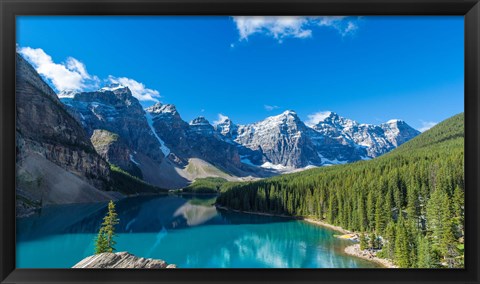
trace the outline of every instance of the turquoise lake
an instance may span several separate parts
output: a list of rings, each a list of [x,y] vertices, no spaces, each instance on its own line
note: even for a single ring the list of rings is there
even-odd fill
[[[334,231],[302,221],[278,217],[256,215],[220,210],[211,205],[216,201],[214,196],[146,196],[123,199],[115,204],[121,222],[117,227],[117,251],[127,251],[137,256],[162,259],[181,268],[375,268],[376,264],[343,254],[344,247],[352,243],[347,240],[342,240],[334,237]],[[17,219],[17,268],[68,268],[93,253],[95,236],[106,212],[106,203],[54,206],[43,209],[38,216]]]

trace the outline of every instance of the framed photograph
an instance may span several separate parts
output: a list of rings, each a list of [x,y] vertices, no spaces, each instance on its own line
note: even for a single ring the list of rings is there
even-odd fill
[[[363,1],[218,1],[214,0],[87,1],[0,0],[1,29],[0,118],[1,129],[0,196],[0,283],[212,283],[357,283],[478,283],[479,160],[480,5],[477,0]]]

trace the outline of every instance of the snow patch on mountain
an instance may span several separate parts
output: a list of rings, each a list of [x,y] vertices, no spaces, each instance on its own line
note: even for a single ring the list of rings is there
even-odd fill
[[[132,162],[138,166],[139,165],[141,164],[137,162],[134,158],[132,154],[130,154],[129,157],[131,162]]]
[[[153,123],[153,119],[151,114],[147,111],[145,111],[145,117],[149,126],[151,131],[160,144],[160,148],[163,153],[165,156],[166,158],[170,153],[171,152],[170,150],[165,144],[163,140],[159,137],[154,128]]]
[[[286,166],[279,164],[273,164],[270,162],[264,162],[260,167],[268,169],[272,169],[280,171],[290,171],[295,169],[296,168]]]
[[[334,165],[345,164],[349,162],[345,160],[339,160],[336,158],[332,160],[333,159],[329,159],[323,156],[322,154],[318,153],[318,156],[321,158],[323,166],[324,165]]]
[[[245,164],[251,166],[257,167],[258,165],[253,164],[248,157],[244,155],[240,155],[240,161]]]

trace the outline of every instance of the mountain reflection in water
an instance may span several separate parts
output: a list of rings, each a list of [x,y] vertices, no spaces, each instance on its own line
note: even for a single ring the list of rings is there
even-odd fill
[[[308,268],[334,267],[376,267],[376,265],[344,254],[342,249],[350,242],[332,237],[334,232],[302,221],[279,217],[255,215],[222,210],[218,210],[213,206],[215,195],[183,195],[181,196],[150,196],[126,198],[116,203],[116,208],[120,221],[117,227],[117,251],[128,251],[138,256],[158,258],[177,265],[182,268]],[[43,209],[40,215],[17,220],[17,268],[57,268],[70,267],[93,252],[93,241],[107,209],[105,203],[55,206]],[[49,259],[38,255],[51,255],[52,249],[59,253]]]

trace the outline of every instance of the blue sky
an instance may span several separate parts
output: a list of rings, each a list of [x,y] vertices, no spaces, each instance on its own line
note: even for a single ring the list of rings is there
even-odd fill
[[[445,16],[415,17],[292,17],[288,18],[248,17],[55,17],[22,16],[17,18],[17,48],[58,92],[64,89],[91,90],[113,81],[129,85],[145,107],[157,100],[175,105],[186,122],[202,114],[213,123],[220,114],[229,116],[235,123],[251,123],[292,108],[305,121],[315,122],[316,113],[330,110],[359,122],[377,124],[395,118],[402,119],[417,129],[425,128],[464,110],[464,56],[463,17]]]

